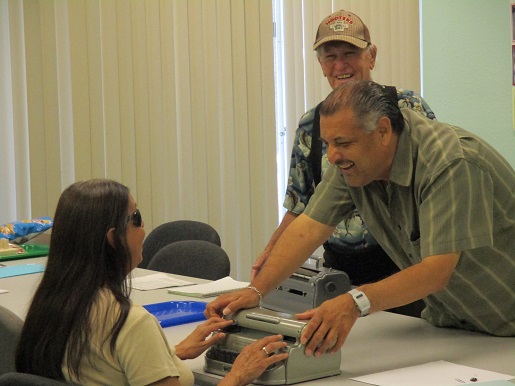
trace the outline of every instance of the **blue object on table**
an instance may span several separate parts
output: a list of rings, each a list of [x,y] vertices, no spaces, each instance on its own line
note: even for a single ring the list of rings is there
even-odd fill
[[[163,328],[166,327],[189,323],[196,321],[206,320],[204,313],[207,304],[206,302],[190,301],[170,301],[168,302],[156,303],[143,306],[146,310],[155,316]]]
[[[39,264],[25,264],[21,265],[6,266],[0,267],[0,279],[10,277],[43,272],[45,269],[45,265]]]

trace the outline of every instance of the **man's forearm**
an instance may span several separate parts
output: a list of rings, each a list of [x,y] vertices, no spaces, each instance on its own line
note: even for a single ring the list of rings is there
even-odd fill
[[[279,226],[273,234],[271,238],[263,251],[256,259],[252,267],[251,276],[251,280],[253,280],[267,259],[269,255],[275,244],[280,237],[284,231],[289,225],[298,215],[292,212],[288,211],[284,216]]]
[[[290,211],[287,211],[284,216],[281,222],[276,230],[272,235],[265,249],[269,252],[271,251],[277,242],[277,241],[285,230],[299,215]]]
[[[426,257],[422,262],[407,268],[387,278],[375,283],[363,285],[357,288],[364,292],[369,299],[371,304],[371,312],[380,311],[404,305],[423,298],[433,293],[439,292],[445,288],[454,270],[459,258],[459,253],[451,253],[443,255],[438,255]]]

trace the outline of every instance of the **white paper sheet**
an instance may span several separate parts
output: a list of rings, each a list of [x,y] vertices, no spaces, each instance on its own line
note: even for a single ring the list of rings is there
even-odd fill
[[[180,289],[169,289],[168,292],[174,294],[192,297],[202,298],[211,297],[217,296],[221,294],[231,292],[235,290],[247,287],[249,284],[249,282],[237,281],[233,279],[229,276],[216,280],[208,283],[185,287]]]
[[[191,285],[196,283],[174,278],[164,273],[158,273],[145,276],[133,278],[131,286],[135,289],[144,291],[149,290],[181,286]]]
[[[437,361],[420,365],[397,369],[358,377],[352,379],[357,381],[380,386],[452,386],[468,384],[478,385],[482,382],[501,380],[510,380],[515,378],[515,376],[511,375],[502,374],[494,372],[456,364],[444,361]]]

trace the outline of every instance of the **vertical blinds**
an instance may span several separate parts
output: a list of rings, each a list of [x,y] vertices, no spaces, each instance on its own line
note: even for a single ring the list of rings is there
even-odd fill
[[[268,1],[195,0],[181,1],[153,0],[112,0],[34,1],[14,2],[0,0],[1,98],[9,102],[2,105],[3,165],[1,195],[1,222],[53,214],[60,192],[73,181],[95,177],[105,177],[115,179],[129,186],[144,216],[147,233],[161,223],[177,219],[192,219],[209,223],[220,232],[223,247],[231,258],[233,276],[248,278],[252,261],[266,243],[277,223],[277,212],[272,3]]]

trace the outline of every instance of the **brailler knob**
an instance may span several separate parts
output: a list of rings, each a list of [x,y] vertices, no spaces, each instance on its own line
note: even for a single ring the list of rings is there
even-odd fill
[[[325,288],[328,293],[332,293],[332,292],[336,291],[337,287],[335,283],[333,282],[329,282],[325,284]]]

